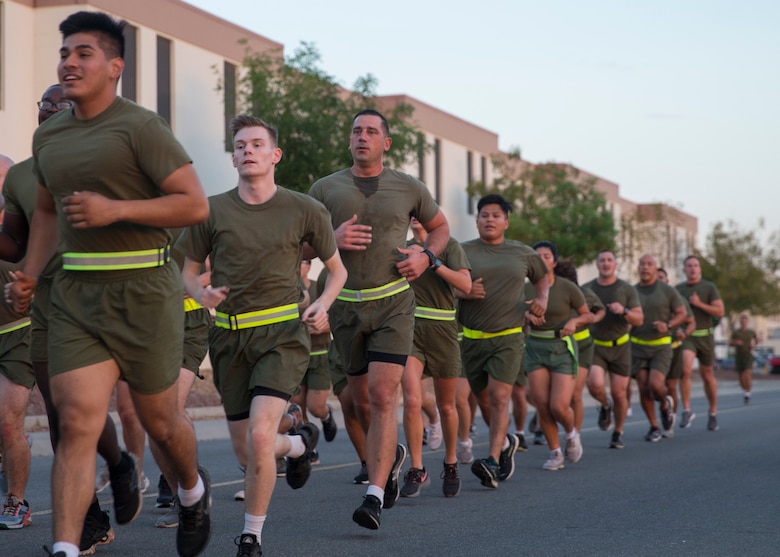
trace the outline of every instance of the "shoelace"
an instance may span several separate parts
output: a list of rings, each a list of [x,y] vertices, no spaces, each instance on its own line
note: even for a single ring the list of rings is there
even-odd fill
[[[251,556],[253,551],[256,540],[257,539],[245,534],[242,534],[235,539],[234,542],[239,548],[238,557],[247,556]]]
[[[421,469],[411,468],[405,478],[406,483],[413,482],[418,483],[422,483],[424,475],[424,471]]]
[[[457,466],[453,465],[449,465],[445,464],[445,466],[439,479],[454,479],[459,477]]]
[[[14,502],[14,499],[9,497],[3,507],[2,516],[17,516],[18,512],[21,502],[19,501]]]

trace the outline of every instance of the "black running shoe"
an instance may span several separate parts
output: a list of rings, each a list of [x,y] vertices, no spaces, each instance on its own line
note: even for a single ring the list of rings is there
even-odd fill
[[[489,488],[496,489],[498,485],[498,476],[499,466],[491,457],[486,459],[479,459],[475,460],[471,467],[471,471],[480,479],[482,485]]]
[[[676,416],[674,412],[673,401],[672,397],[668,395],[664,398],[664,403],[666,407],[664,410],[662,407],[661,411],[662,429],[668,431],[673,430],[675,423]]]
[[[243,533],[234,540],[234,542],[238,547],[238,552],[236,557],[262,557],[262,552],[261,547],[257,540],[257,537],[253,534]]]
[[[619,449],[624,449],[624,444],[622,432],[617,431],[613,431],[610,443],[608,448]]]
[[[109,469],[111,485],[114,500],[115,520],[122,525],[131,523],[140,513],[142,508],[142,496],[139,486],[139,475],[136,457],[130,453],[122,451],[123,466],[128,468],[123,472],[118,472],[117,467]]]
[[[85,518],[84,524],[79,545],[80,555],[91,555],[95,553],[97,545],[105,545],[111,543],[115,537],[115,533],[111,525],[107,511],[101,511],[99,519],[88,512]]]
[[[442,489],[445,497],[454,497],[459,494],[461,486],[458,469],[458,463],[449,464],[444,461],[443,466],[444,468],[441,475],[441,479],[443,480]]]
[[[336,436],[338,431],[338,427],[333,417],[333,413],[331,405],[327,405],[329,412],[328,417],[322,421],[323,434],[326,442],[331,442]]]
[[[598,411],[598,427],[602,430],[606,431],[611,427],[612,423],[612,417],[611,417],[613,408],[611,403],[609,403],[608,407],[599,406]]]
[[[384,495],[383,508],[388,509],[394,506],[400,496],[399,477],[402,466],[407,456],[407,448],[402,444],[397,444],[395,459],[386,483]]]
[[[294,458],[288,456],[286,459],[286,475],[287,483],[294,489],[298,489],[304,486],[310,476],[312,464],[311,455],[316,447],[319,436],[319,430],[313,423],[307,422],[300,427],[296,434],[301,436],[306,448],[304,452],[301,456]]]
[[[515,466],[514,457],[517,450],[519,441],[516,435],[509,433],[506,436],[509,443],[508,447],[501,451],[499,459],[499,469],[497,477],[498,481],[504,481],[510,478],[513,474]]]
[[[160,474],[158,482],[158,495],[156,499],[156,509],[170,509],[174,503],[174,494],[173,494],[170,486],[164,476]]]
[[[177,531],[177,550],[180,557],[194,557],[198,555],[204,550],[208,543],[211,531],[210,508],[211,504],[210,483],[210,477],[205,468],[199,466],[198,471],[203,483],[205,490],[200,500],[192,506],[186,507],[179,504],[179,525]]]
[[[367,466],[364,460],[361,464],[361,468],[359,473],[353,479],[353,483],[357,485],[357,484],[368,485],[369,481]]]
[[[380,500],[376,497],[372,495],[365,495],[362,503],[353,513],[353,521],[363,527],[369,529],[376,530],[380,527],[381,504]]]
[[[528,446],[525,437],[524,433],[517,431],[515,435],[518,441],[518,445],[517,450],[521,452],[525,452],[528,450]]]

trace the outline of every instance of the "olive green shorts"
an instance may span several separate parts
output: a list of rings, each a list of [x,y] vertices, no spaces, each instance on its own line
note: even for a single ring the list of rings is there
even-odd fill
[[[741,372],[749,370],[753,368],[754,364],[754,359],[752,354],[743,355],[737,354],[735,358],[735,368],[737,372]]]
[[[252,399],[257,389],[271,395],[289,399],[301,383],[309,363],[310,338],[305,325],[298,319],[288,321],[239,330],[230,330],[214,326],[209,333],[209,352],[214,375],[214,382],[220,395],[228,419],[237,419],[242,416],[248,417]]]
[[[577,343],[572,341],[570,345],[575,353],[570,352],[569,345],[564,340],[556,338],[550,339],[539,338],[529,335],[526,341],[526,351],[524,365],[524,369],[527,375],[540,368],[546,368],[549,372],[576,376],[578,371],[577,356]]]
[[[424,365],[424,374],[436,378],[452,379],[460,376],[461,365],[460,350],[457,339],[457,327],[455,321],[442,321],[420,318],[415,318],[413,346],[411,355],[419,360]]]
[[[334,343],[340,354],[348,374],[358,374],[365,371],[369,362],[374,360],[387,361],[391,360],[381,360],[382,355],[392,356],[392,363],[404,364],[406,357],[410,354],[413,343],[415,299],[413,291],[409,289],[392,296],[373,301],[361,302],[346,302],[338,300],[330,307],[329,318]]]
[[[632,343],[632,377],[636,377],[640,369],[655,370],[667,375],[670,369],[673,351],[670,344],[657,346],[649,346]]]
[[[204,359],[208,350],[208,334],[212,324],[212,319],[209,310],[205,308],[201,308],[189,311],[185,311],[184,318],[184,334],[182,368],[190,371],[203,380],[203,376],[200,373],[200,366]]]
[[[631,349],[630,342],[626,342],[624,345],[607,347],[595,345],[592,365],[598,366],[602,368],[607,372],[626,377],[630,377],[631,371]]]
[[[301,384],[306,385],[309,389],[325,391],[329,390],[331,386],[331,378],[329,370],[328,354],[321,354],[317,355],[310,355],[307,369]]]
[[[683,342],[682,349],[695,352],[695,353],[700,365],[707,366],[712,366],[715,360],[714,355],[715,343],[713,335],[710,335],[705,337],[695,337],[691,336],[686,338]]]
[[[487,387],[489,378],[511,385],[516,383],[522,365],[525,346],[523,334],[519,333],[485,339],[472,339],[464,338],[461,343],[461,355],[466,376],[473,392],[478,394]]]
[[[13,383],[32,390],[35,383],[35,378],[29,358],[31,331],[31,325],[27,325],[0,335],[0,373]]]
[[[328,350],[328,366],[334,395],[339,396],[343,390],[347,385],[347,380],[346,371],[342,363],[334,343],[330,343]]]
[[[680,379],[683,374],[682,347],[678,346],[677,348],[672,349],[672,357],[670,365],[669,373],[666,375],[667,379]]]
[[[51,281],[47,279],[40,279],[36,287],[34,296],[30,310],[31,323],[30,354],[30,360],[35,363],[40,362],[48,362],[48,316],[50,309]]]
[[[111,360],[116,362],[120,370],[120,376],[132,390],[141,394],[154,394],[166,390],[177,381],[182,362],[183,328],[183,292],[178,267],[172,263],[160,267],[140,270],[95,272],[59,271],[52,282],[49,321],[49,372],[50,376]]]
[[[592,338],[588,338],[583,341],[577,343],[578,352],[579,356],[578,360],[580,368],[589,369],[593,363],[595,349],[595,345]]]

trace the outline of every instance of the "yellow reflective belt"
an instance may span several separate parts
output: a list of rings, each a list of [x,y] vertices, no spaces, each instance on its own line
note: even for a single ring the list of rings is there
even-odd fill
[[[487,339],[496,337],[522,333],[523,329],[522,327],[518,327],[496,332],[486,332],[470,329],[466,327],[463,327],[463,337],[470,339]]]
[[[558,332],[554,330],[533,330],[528,334],[532,337],[547,339],[558,339],[562,341],[566,344],[567,350],[572,356],[575,363],[574,370],[574,376],[576,377],[578,373],[578,369],[579,365],[578,360],[578,355],[574,348],[574,342],[572,334],[561,338],[558,337]]]
[[[267,325],[297,319],[299,315],[297,303],[287,305],[253,312],[249,312],[235,315],[231,315],[220,312],[216,312],[216,318],[215,325],[222,328],[233,330],[237,330]]]
[[[448,310],[418,306],[415,309],[414,317],[418,318],[443,321],[455,321],[456,310]]]
[[[573,338],[574,340],[579,342],[584,340],[590,337],[590,330],[586,328],[586,329],[580,331],[573,334]]]
[[[692,334],[690,335],[693,337],[706,337],[711,335],[715,332],[713,328],[708,328],[706,329],[702,329],[694,330]]]
[[[343,288],[337,298],[339,301],[354,302],[358,302],[371,301],[389,297],[409,289],[410,286],[406,278],[402,278],[379,287],[366,289],[354,290]]]
[[[188,312],[204,308],[194,299],[189,297],[184,299],[183,304],[184,302],[184,308],[185,312]]]
[[[160,267],[170,262],[170,245],[159,248],[135,251],[90,253],[74,252],[65,252],[62,257],[63,263],[62,268],[66,270],[83,271],[108,271]]]
[[[532,330],[529,334],[533,337],[547,339],[552,339],[559,338],[555,330]]]
[[[628,342],[630,337],[628,333],[627,333],[617,339],[608,341],[598,339],[594,338],[594,344],[598,346],[607,347],[611,347],[620,346]]]
[[[676,349],[680,347],[682,345],[682,341],[678,340],[676,340],[671,343],[671,345],[672,349]]]
[[[310,352],[310,357],[317,356],[327,355],[328,354],[328,350],[326,349],[322,350],[321,350]]]
[[[672,336],[667,336],[656,339],[650,340],[646,340],[635,337],[631,337],[631,342],[639,345],[650,346],[655,346],[670,345],[672,342]]]
[[[461,331],[459,331],[457,337],[458,342],[461,342],[464,336],[463,332]]]
[[[0,335],[12,332],[21,329],[25,327],[30,326],[31,322],[30,317],[25,317],[9,323],[3,325],[0,329]]]

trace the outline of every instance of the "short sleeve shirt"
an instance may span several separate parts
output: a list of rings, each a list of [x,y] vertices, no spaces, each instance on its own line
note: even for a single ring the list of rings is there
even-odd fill
[[[671,320],[676,309],[684,306],[683,302],[675,289],[664,282],[656,280],[653,284],[645,286],[637,283],[634,287],[639,297],[644,316],[644,321],[642,325],[632,330],[632,336],[645,340],[653,340],[664,337],[669,336],[670,332],[660,333],[653,324],[660,321],[665,323]]]
[[[617,302],[629,309],[641,306],[636,291],[628,282],[618,279],[610,285],[605,286],[599,285],[596,278],[583,286],[591,289],[599,298],[605,307],[610,303]],[[627,333],[629,326],[624,316],[607,311],[603,320],[591,325],[591,332],[594,338],[604,341],[614,341]]]
[[[453,289],[449,284],[440,277],[434,269],[428,269],[418,278],[410,283],[415,294],[417,306],[448,310],[455,310],[455,303]],[[464,251],[458,242],[450,237],[443,252],[437,257],[451,270],[470,269],[469,263]],[[408,245],[415,244],[410,241]]]
[[[738,329],[733,332],[731,336],[731,340],[742,340],[742,345],[735,346],[736,352],[737,355],[743,357],[750,356],[752,352],[752,346],[755,341],[757,341],[757,336],[754,330],[748,329]]]
[[[545,314],[545,323],[538,327],[532,327],[537,330],[556,330],[562,328],[572,316],[572,310],[576,310],[582,307],[586,303],[583,293],[577,285],[566,279],[561,277],[556,277],[550,288],[549,294],[548,305]]]
[[[712,282],[702,279],[694,284],[683,282],[676,285],[676,288],[682,297],[689,301],[693,293],[697,293],[699,297],[704,303],[708,304],[721,299],[718,289]],[[713,326],[712,316],[701,309],[691,305],[696,324],[696,329],[707,329]]]

